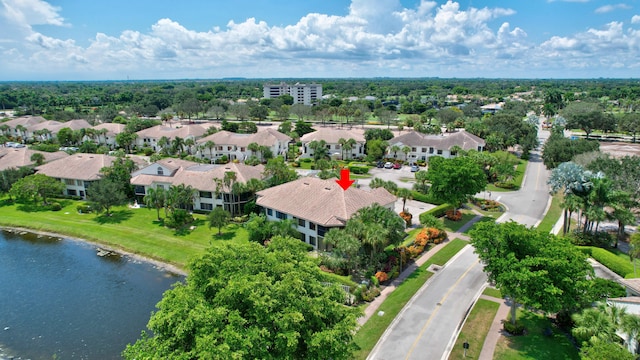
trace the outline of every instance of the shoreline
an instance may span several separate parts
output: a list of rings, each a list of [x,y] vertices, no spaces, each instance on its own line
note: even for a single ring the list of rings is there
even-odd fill
[[[162,270],[178,275],[186,277],[188,274],[185,270],[175,265],[138,254],[121,249],[102,244],[98,242],[47,231],[35,230],[27,228],[7,226],[0,226],[0,230],[17,233],[25,232],[40,235],[52,237],[94,245],[97,248],[103,250],[136,260],[151,264]]]

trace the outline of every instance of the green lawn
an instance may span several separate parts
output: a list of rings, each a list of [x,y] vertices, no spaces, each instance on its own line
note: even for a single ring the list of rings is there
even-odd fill
[[[450,220],[445,217],[441,218],[443,219],[445,229],[446,229],[452,232],[457,232],[460,228],[466,224],[474,218],[477,215],[471,212],[463,211],[462,213],[462,217],[459,221],[454,221]]]
[[[494,288],[490,287],[486,287],[484,291],[483,290],[483,295],[491,296],[500,299],[504,298],[503,297],[500,291]]]
[[[479,299],[474,306],[467,319],[462,329],[450,354],[448,359],[452,360],[457,359],[478,359],[486,337],[500,305],[499,303],[492,301],[483,299]],[[466,353],[466,358],[464,355],[463,343],[468,341],[469,347]]]
[[[519,189],[522,185],[528,162],[528,160],[524,160],[520,159],[518,164],[516,167],[516,174],[514,178],[514,188],[510,189],[500,188],[492,184],[488,184],[486,187],[486,191],[497,192],[504,192],[515,191]]]
[[[501,337],[497,344],[493,359],[500,360],[536,360],[540,359],[551,360],[566,360],[579,359],[579,352],[568,339],[565,334],[559,332],[551,326],[551,322],[545,316],[529,312],[524,312],[518,309],[518,321],[524,324],[527,330],[527,334],[523,336],[505,337]],[[553,330],[553,335],[549,337],[543,335],[543,331],[550,326]]]
[[[563,209],[561,208],[562,196],[559,192],[552,197],[552,202],[547,212],[541,222],[538,226],[537,229],[544,232],[550,232],[556,223],[562,216]]]
[[[238,225],[232,224],[223,229],[221,238],[217,236],[217,229],[208,229],[204,215],[195,215],[195,229],[177,232],[164,227],[156,218],[156,211],[144,208],[132,209],[125,207],[116,207],[110,217],[93,214],[78,214],[76,206],[82,202],[67,200],[60,200],[63,210],[55,212],[18,204],[9,204],[5,201],[0,203],[0,226],[24,228],[61,234],[94,242],[172,264],[182,268],[194,256],[202,254],[212,241],[248,241],[248,234],[245,229]]]
[[[495,218],[485,216],[473,224],[473,225],[466,229],[463,233],[467,234],[478,224],[484,222],[495,222]]]
[[[415,271],[401,284],[395,289],[379,307],[377,311],[384,311],[384,315],[380,316],[374,315],[359,329],[354,338],[356,343],[360,349],[355,355],[355,359],[365,359],[371,351],[388,326],[411,298],[424,284],[433,274],[426,270],[431,264],[443,265],[464,247],[468,244],[465,240],[455,239],[446,245]]]

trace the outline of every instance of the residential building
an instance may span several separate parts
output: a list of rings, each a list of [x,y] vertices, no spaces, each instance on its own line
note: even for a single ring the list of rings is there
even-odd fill
[[[83,141],[91,140],[101,145],[105,145],[112,149],[117,146],[116,137],[119,133],[123,132],[125,128],[125,124],[113,123],[103,123],[93,127],[93,134],[84,136]]]
[[[139,131],[137,133],[136,146],[139,148],[146,147],[150,147],[155,151],[161,150],[161,146],[159,144],[160,139],[164,137],[171,141],[178,137],[184,140],[189,139],[197,140],[205,134],[207,130],[213,124],[190,124],[186,125],[179,125],[175,126],[159,125]]]
[[[319,250],[327,250],[327,246],[323,241],[324,235],[331,227],[344,227],[347,221],[359,210],[376,203],[393,211],[396,197],[383,188],[378,188],[367,191],[357,188],[349,188],[345,191],[335,180],[324,180],[313,177],[306,177],[257,192],[256,204],[262,207],[269,221],[278,221],[288,219],[293,219],[300,234],[301,240]]]
[[[388,141],[389,145],[388,150],[388,157],[411,162],[419,160],[427,160],[432,156],[439,156],[447,158],[456,156],[455,147],[459,148],[466,151],[471,150],[483,151],[486,143],[483,139],[463,130],[452,133],[448,133],[441,135],[428,135],[412,131],[395,137]],[[407,146],[410,151],[406,154],[401,150]],[[393,151],[394,147],[398,151]]]
[[[150,188],[163,188],[167,190],[172,186],[183,184],[197,190],[197,195],[194,200],[193,209],[198,210],[209,211],[216,207],[220,206],[231,212],[234,208],[239,210],[251,199],[245,194],[232,194],[232,189],[224,185],[220,188],[219,182],[224,181],[226,173],[231,172],[235,173],[235,182],[245,184],[251,179],[263,179],[264,165],[252,166],[233,163],[218,165],[201,164],[180,159],[166,158],[152,164],[133,173],[131,181],[138,202],[143,204],[143,199]]]
[[[77,153],[72,155],[55,160],[43,165],[36,167],[37,173],[43,174],[57,179],[63,182],[66,187],[64,191],[65,195],[76,196],[86,199],[87,190],[92,183],[101,179],[102,175],[100,171],[102,168],[111,166],[116,158],[108,155],[100,154]]]
[[[70,156],[66,152],[62,151],[52,152],[47,152],[32,150],[26,147],[18,148],[0,147],[0,171],[8,169],[34,165],[34,163],[31,159],[31,155],[38,153],[43,155],[45,163]]]
[[[327,145],[328,155],[340,159],[357,159],[365,156],[365,138],[363,134],[360,130],[352,129],[348,129],[321,128],[316,131],[303,135],[300,140],[302,144],[302,158],[309,157],[313,157],[314,152],[308,145],[313,141],[319,141],[324,140]],[[346,140],[353,139],[355,142],[352,147],[343,149],[340,139]]]
[[[253,151],[249,149],[249,144],[255,143],[268,148],[274,156],[286,154],[291,137],[271,128],[259,129],[258,133],[250,134],[240,134],[227,131],[220,131],[203,138],[197,141],[198,149],[198,153],[201,158],[206,158],[212,160],[216,160],[226,155],[229,160],[236,160],[245,161],[249,156],[254,155],[260,158],[263,154],[259,151]],[[205,146],[209,141],[216,145],[210,149]]]
[[[47,121],[47,120],[40,116],[22,116],[2,123],[1,125],[4,125],[8,126],[8,136],[15,138],[13,139],[25,140],[26,133],[27,129],[34,125]]]
[[[31,140],[44,141],[56,138],[59,131],[64,128],[68,128],[74,131],[76,130],[92,128],[91,126],[85,119],[76,119],[65,122],[53,121],[46,121],[29,126],[26,133],[25,138]]]
[[[282,95],[289,95],[293,97],[293,103],[298,104],[311,105],[322,98],[322,85],[313,83],[309,84],[304,84],[298,83],[291,85],[282,82],[279,84],[265,84],[263,87],[263,98],[276,98]]]
[[[481,106],[481,110],[482,114],[494,114],[501,110],[503,105],[504,107],[504,103],[490,103],[492,104],[488,104]]]

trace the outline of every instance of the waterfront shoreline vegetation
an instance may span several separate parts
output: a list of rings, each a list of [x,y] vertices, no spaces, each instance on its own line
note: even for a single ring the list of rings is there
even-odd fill
[[[28,231],[52,233],[60,236],[91,242],[118,252],[135,255],[176,266],[183,273],[186,265],[194,256],[202,255],[213,241],[248,241],[248,234],[242,226],[235,224],[227,225],[223,230],[223,236],[217,237],[214,231],[208,229],[205,215],[194,214],[194,228],[182,231],[166,228],[156,217],[156,212],[143,208],[130,208],[126,206],[115,207],[112,212],[112,217],[94,213],[80,214],[75,207],[82,202],[67,200],[58,200],[62,207],[59,212],[12,202],[5,198],[0,201],[0,227],[24,229]]]
[[[372,316],[357,332],[354,339],[359,348],[355,355],[354,359],[365,359],[375,346],[381,336],[397,315],[415,294],[426,282],[433,274],[426,269],[432,264],[443,265],[469,243],[465,241],[457,238],[447,244],[423,264],[419,267],[391,293],[383,303],[379,306],[378,311],[383,311],[385,316]]]

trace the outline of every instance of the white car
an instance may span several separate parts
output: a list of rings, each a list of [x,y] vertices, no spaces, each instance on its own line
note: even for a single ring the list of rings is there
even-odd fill
[[[393,168],[393,163],[389,162],[387,162],[384,164],[384,168],[389,169]]]

